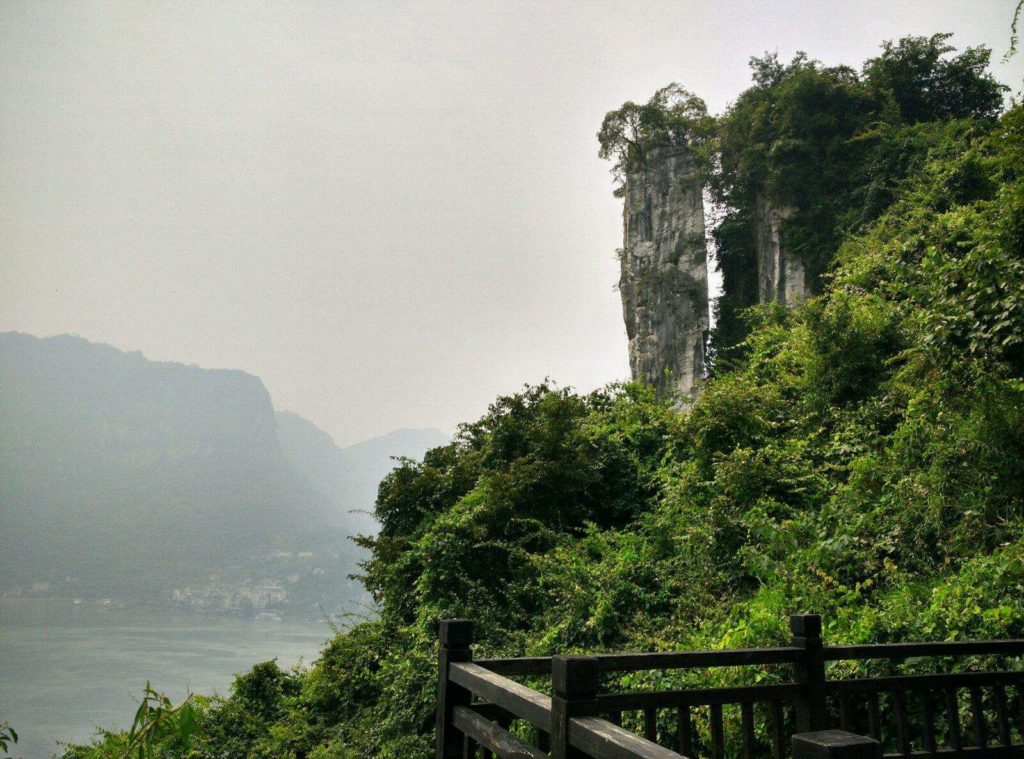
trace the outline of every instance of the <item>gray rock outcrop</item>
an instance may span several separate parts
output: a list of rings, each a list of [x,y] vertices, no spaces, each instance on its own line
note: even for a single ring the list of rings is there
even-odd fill
[[[792,208],[777,208],[759,197],[756,208],[755,244],[757,256],[758,282],[758,299],[760,303],[776,302],[786,305],[792,305],[809,295],[804,265],[800,259],[784,250],[780,236],[780,224],[794,212]]]
[[[620,290],[629,344],[629,356],[633,378],[652,384],[662,395],[674,397],[683,405],[693,398],[696,383],[704,377],[706,341],[709,325],[706,245],[702,188],[688,151],[681,147],[661,147],[648,150],[645,161],[634,163],[627,172],[624,193],[624,244],[621,256]]]

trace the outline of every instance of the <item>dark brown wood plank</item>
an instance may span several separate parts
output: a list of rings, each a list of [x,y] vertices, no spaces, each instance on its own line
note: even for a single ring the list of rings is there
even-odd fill
[[[550,752],[551,737],[549,732],[536,728],[536,744],[539,749],[546,754]]]
[[[966,746],[958,751],[948,748],[939,748],[934,754],[921,750],[916,750],[909,756],[914,757],[941,757],[951,759],[966,759],[970,757],[975,757],[987,759],[1021,759],[1022,754],[1020,746],[1009,747],[991,746],[983,750],[973,746]],[[884,759],[905,759],[905,755],[898,752],[887,752],[883,754]]]
[[[868,734],[877,740],[881,740],[881,723],[879,699],[879,695],[876,691],[868,694],[867,699],[868,729]]]
[[[587,756],[605,759],[679,759],[679,755],[669,749],[662,747],[598,717],[577,717],[569,721],[568,737],[570,745],[584,752]]]
[[[743,739],[743,744],[742,753],[743,759],[754,759],[756,754],[756,743],[753,708],[753,703],[749,701],[741,703],[741,728]]]
[[[551,699],[521,684],[490,671],[474,663],[461,662],[451,664],[449,668],[449,679],[480,697],[505,709],[535,726],[545,730],[549,729],[551,720]]]
[[[717,703],[710,706],[710,735],[711,739],[710,754],[711,759],[724,759],[725,754],[724,747],[724,733],[723,710],[721,703]]]
[[[928,690],[924,690],[919,693],[922,702],[923,712],[923,723],[922,727],[923,735],[923,745],[926,752],[935,753],[937,745],[935,721],[934,698],[932,691]]]
[[[993,691],[995,705],[997,728],[997,732],[1000,743],[1004,746],[1008,746],[1012,745],[1011,728],[1008,711],[1008,705],[1005,687],[1001,685],[995,685]]]
[[[494,721],[506,728],[516,719],[515,715],[505,709],[503,709],[495,704],[486,703],[471,704],[471,709],[489,721]]]
[[[780,701],[774,701],[770,703],[771,717],[772,749],[773,759],[783,759],[786,753],[786,747],[784,729],[784,714],[783,703]]]
[[[840,717],[840,728],[845,731],[854,732],[854,721],[852,704],[851,699],[845,692],[839,692],[838,698]]]
[[[987,748],[987,732],[983,708],[982,692],[980,687],[973,687],[969,689],[973,722],[974,738],[975,746],[982,749]]]
[[[473,662],[499,675],[551,675],[551,657],[521,657],[519,658],[499,658],[477,659]]]
[[[686,757],[694,757],[694,752],[692,726],[690,711],[688,706],[684,705],[677,708],[677,746],[680,753]]]
[[[644,709],[644,738],[653,742],[657,742],[657,710],[652,708]]]
[[[1024,671],[1001,671],[997,672],[978,672],[904,675],[853,679],[831,680],[826,683],[826,689],[832,693],[863,693],[887,691],[954,688],[991,687],[1000,684],[1006,686],[1024,683]]]
[[[923,642],[884,644],[873,644],[824,647],[824,659],[832,661],[838,660],[887,658],[892,659],[904,659],[914,657],[937,656],[945,657],[953,656],[992,655],[1017,656],[1024,654],[1024,639],[1010,639],[991,641]]]
[[[493,722],[489,721],[468,707],[455,707],[453,714],[453,723],[456,728],[470,739],[486,747],[501,759],[548,759],[542,751],[523,742]]]
[[[957,697],[956,690],[952,688],[946,688],[944,691],[948,725],[948,740],[951,747],[954,751],[960,751],[963,747],[959,711],[959,703]]]
[[[1018,729],[1023,743],[1024,741],[1024,685],[1018,685],[1016,689],[1017,697],[1017,711]]]
[[[673,708],[683,705],[710,705],[737,704],[747,701],[763,702],[777,700],[794,700],[801,694],[800,686],[794,683],[768,685],[657,691],[643,691],[630,693],[604,694],[597,697],[600,712],[639,710],[650,708]]]
[[[907,718],[907,699],[905,691],[900,690],[893,693],[893,708],[897,729],[897,744],[899,752],[904,755],[909,755],[911,752],[911,744],[909,728]]]
[[[598,654],[599,665],[602,672],[626,672],[630,671],[704,668],[795,663],[799,649],[788,647],[777,648],[731,649],[721,650],[650,653]]]

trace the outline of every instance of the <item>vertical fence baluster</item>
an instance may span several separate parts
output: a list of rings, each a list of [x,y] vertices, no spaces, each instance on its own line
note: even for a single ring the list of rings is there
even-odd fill
[[[924,724],[923,725],[923,745],[925,750],[934,754],[937,749],[934,704],[934,697],[931,690],[925,689],[919,692],[922,700]]]
[[[723,714],[723,708],[721,704],[711,704],[710,710],[711,759],[724,759],[724,737]]]
[[[947,688],[944,692],[948,723],[948,737],[951,747],[958,752],[962,750],[962,736],[959,715],[959,705],[955,688]]]
[[[476,759],[477,751],[477,745],[475,741],[467,736],[465,736],[464,745],[464,755],[465,759]]]
[[[599,659],[591,656],[553,656],[552,661],[552,681],[554,693],[551,700],[551,724],[550,731],[552,759],[576,759],[584,755],[569,745],[568,729],[570,720],[575,717],[593,715],[597,713],[597,698],[599,675]]]
[[[840,726],[842,730],[849,731],[853,731],[853,724],[854,720],[851,699],[845,692],[839,692],[838,697],[840,712]]]
[[[773,759],[783,759],[785,752],[784,727],[784,711],[783,702],[779,700],[775,700],[771,702],[771,722],[772,744],[772,753]]]
[[[652,742],[657,742],[657,710],[653,708],[648,708],[643,710],[644,720],[644,738]]]
[[[893,704],[897,729],[897,739],[899,752],[908,756],[911,752],[911,744],[909,730],[907,722],[907,697],[905,691],[898,689],[893,694]]]
[[[826,706],[825,675],[820,615],[814,614],[791,615],[790,622],[792,637],[792,646],[801,650],[795,666],[796,681],[802,685],[802,693],[796,704],[796,732],[804,732],[824,729],[826,725]]]
[[[880,715],[879,694],[877,693],[870,693],[867,698],[868,722],[868,734],[876,740],[881,741],[881,722]]]
[[[542,751],[546,752],[550,751],[551,742],[549,733],[542,730],[538,729],[536,735],[536,746]]]
[[[680,753],[684,756],[692,759],[694,755],[693,751],[692,726],[689,706],[685,704],[678,707],[677,720],[678,748]]]
[[[741,703],[741,724],[743,739],[743,759],[754,759],[756,752],[756,745],[754,727],[753,702],[747,701]]]
[[[1008,747],[1012,745],[1010,722],[1008,716],[1008,710],[1007,697],[1005,687],[1001,684],[994,685],[994,693],[997,721],[997,728],[1000,742],[1003,746]]]
[[[469,691],[449,681],[449,663],[472,661],[471,647],[473,636],[473,623],[467,620],[444,620],[440,622],[439,637],[438,678],[436,713],[436,759],[458,759],[465,750],[463,738],[452,724],[453,709],[457,706],[469,706],[471,702],[471,695]]]
[[[607,716],[607,720],[612,724],[618,726],[622,726],[622,712],[618,711],[612,711]]]
[[[1020,683],[1016,685],[1017,701],[1017,713],[1018,727],[1020,734],[1022,743],[1024,743],[1024,683]]]
[[[983,749],[987,747],[987,734],[983,710],[982,693],[980,687],[974,687],[969,688],[974,731],[975,744],[979,749]]]
[[[1021,733],[1021,743],[1024,743],[1024,683],[1018,683],[1017,688],[1017,727]]]

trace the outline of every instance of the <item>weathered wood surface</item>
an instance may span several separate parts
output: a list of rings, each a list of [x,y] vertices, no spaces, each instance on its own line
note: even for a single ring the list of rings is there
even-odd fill
[[[933,657],[946,666],[959,657],[992,656],[1005,668],[1007,659],[1024,656],[1024,640],[911,643],[846,646],[823,646],[820,616],[807,614],[791,617],[792,645],[787,647],[665,653],[635,653],[455,661],[465,653],[449,650],[445,670],[450,686],[447,691],[453,729],[465,736],[465,758],[490,755],[537,758],[550,749],[553,759],[677,759],[687,757],[725,759],[727,749],[747,759],[764,756],[788,758],[792,731],[834,729],[869,735],[885,744],[885,757],[983,757],[987,759],[1024,758],[1024,671],[1016,670],[900,675],[828,680],[826,662],[865,659],[887,659],[895,663],[919,657]],[[773,665],[791,665],[792,681],[768,685],[696,688],[603,694],[597,690],[604,673]],[[551,698],[518,683],[504,675],[550,676],[554,694]],[[529,745],[506,730],[517,719],[535,726],[537,747]],[[620,727],[626,713],[629,724],[638,725],[642,736]],[[466,693],[490,703],[464,705]],[[758,732],[762,719],[767,730]]]
[[[800,654],[799,650],[791,647],[757,649],[728,649],[701,651],[595,654],[601,673],[681,669],[695,669],[737,666],[770,665],[794,663]],[[484,658],[476,660],[477,664],[502,675],[545,675],[551,671],[551,657],[522,657],[505,659]]]
[[[571,745],[585,752],[587,756],[603,759],[680,759],[680,754],[646,740],[635,734],[598,717],[579,717],[570,720],[568,737]]]
[[[472,697],[469,692],[452,681],[450,669],[454,663],[466,661],[472,659],[473,624],[466,620],[446,620],[441,622],[439,630],[438,683],[435,723],[436,759],[458,759],[464,753],[463,736],[452,726],[453,712],[456,707],[470,705]]]
[[[846,679],[826,681],[826,691],[835,692],[872,693],[891,691],[924,690],[938,691],[945,688],[978,687],[989,687],[999,685],[1024,685],[1024,671],[999,671],[995,672],[973,672],[886,676],[869,678]]]
[[[692,706],[738,704],[749,701],[760,702],[791,701],[801,693],[800,685],[792,683],[767,685],[654,691],[639,691],[626,693],[599,695],[597,699],[601,712],[671,708],[685,706]]]
[[[1007,640],[939,642],[922,642],[833,646],[823,647],[824,658],[829,661],[864,659],[903,659],[917,657],[933,657],[987,655],[1024,656],[1024,639],[1009,639]]]
[[[546,754],[538,749],[523,742],[495,723],[488,720],[470,708],[457,706],[454,710],[453,721],[455,728],[471,738],[478,744],[502,759],[548,759]]]
[[[449,677],[453,682],[485,700],[497,705],[532,724],[545,730],[549,728],[551,716],[551,699],[519,683],[485,669],[477,664],[469,662],[451,664],[449,668]]]

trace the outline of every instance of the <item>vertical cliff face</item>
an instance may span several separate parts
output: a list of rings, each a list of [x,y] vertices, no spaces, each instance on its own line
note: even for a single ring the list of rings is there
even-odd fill
[[[621,261],[620,289],[629,344],[629,355],[633,378],[655,385],[660,394],[674,396],[684,403],[692,397],[695,383],[704,376],[706,339],[709,326],[706,246],[702,190],[687,149],[679,147],[650,148],[644,161],[631,166],[626,175],[624,217],[624,243]]]
[[[760,197],[757,202],[756,215],[755,242],[757,257],[759,303],[774,302],[791,305],[809,295],[804,265],[800,259],[784,250],[780,237],[780,224],[794,212],[791,208],[777,208]]]

